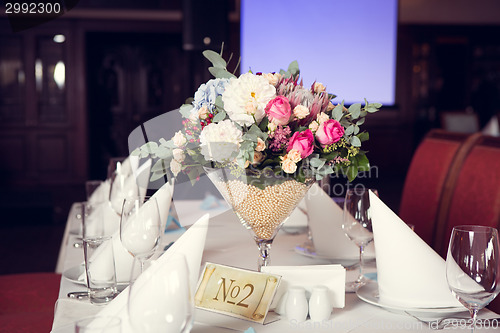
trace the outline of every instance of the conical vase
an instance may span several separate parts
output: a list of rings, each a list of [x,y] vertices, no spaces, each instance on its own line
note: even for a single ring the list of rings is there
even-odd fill
[[[273,241],[283,224],[305,195],[313,183],[313,179],[306,178],[300,181],[291,176],[286,175],[276,175],[272,169],[257,170],[249,168],[244,169],[232,166],[231,167],[211,168],[205,167],[205,171],[212,182],[238,217],[243,226],[250,231],[259,249],[258,271],[262,267],[270,264],[270,252]]]

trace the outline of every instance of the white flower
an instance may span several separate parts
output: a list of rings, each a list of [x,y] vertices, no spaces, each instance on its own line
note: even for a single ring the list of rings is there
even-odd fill
[[[291,160],[295,163],[297,163],[302,159],[301,154],[298,150],[294,149],[292,149],[286,154],[287,158]]]
[[[314,133],[318,130],[319,126],[318,122],[316,121],[312,121],[309,125],[309,129]]]
[[[317,121],[320,125],[326,121],[330,119],[328,115],[326,113],[322,112],[317,115]]]
[[[175,146],[180,147],[184,145],[187,141],[187,140],[182,131],[177,131],[172,139]]]
[[[185,154],[183,150],[178,148],[174,149],[173,148],[172,155],[173,153],[173,158],[180,163],[182,163],[185,159]]]
[[[286,158],[286,157],[282,160],[281,165],[284,172],[292,174],[296,172],[297,167],[296,163],[289,158]]]
[[[177,160],[173,159],[172,159],[170,163],[170,168],[174,176],[175,178],[182,169],[182,166]]]
[[[238,79],[232,78],[221,96],[224,104],[224,108],[230,119],[241,125],[250,126],[256,122],[259,123],[265,115],[265,108],[268,102],[276,96],[276,90],[274,86],[270,84],[267,79],[259,75],[255,75],[251,73],[244,73]],[[249,109],[249,104],[254,107],[254,111]],[[249,111],[253,112],[253,114],[248,114]]]
[[[257,145],[255,149],[257,151],[261,152],[265,150],[266,146],[265,142],[260,138],[257,138]]]
[[[277,73],[265,73],[261,75],[268,80],[268,82],[274,86],[276,86],[281,77],[281,74]]]
[[[200,135],[201,151],[206,160],[210,160],[220,162],[226,162],[233,159],[237,155],[242,139],[242,133],[231,120],[227,119],[218,123],[212,123],[204,127]]]
[[[326,88],[322,83],[316,82],[315,81],[313,89],[315,93],[319,93],[322,92],[326,90]]]
[[[293,114],[299,119],[303,119],[309,115],[310,113],[310,109],[305,106],[301,105],[297,105],[293,110]]]
[[[207,118],[209,112],[206,106],[202,106],[198,111],[198,118],[203,120]]]

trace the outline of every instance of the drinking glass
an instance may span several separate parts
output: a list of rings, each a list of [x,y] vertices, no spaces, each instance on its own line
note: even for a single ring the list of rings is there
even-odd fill
[[[166,332],[178,333],[183,332],[189,332],[192,327],[194,319],[194,304],[189,282],[189,270],[184,254],[176,253],[170,255],[167,261],[161,266],[155,261],[152,262],[150,267],[136,280],[132,282],[129,288],[128,303],[127,309],[130,323],[135,332],[147,333]]]
[[[453,228],[446,258],[446,276],[449,287],[455,297],[469,310],[471,317],[471,331],[474,332],[475,325],[478,311],[485,307],[497,296],[500,291],[500,275],[498,270],[500,266],[500,247],[497,229],[483,226],[464,225],[462,226],[457,226]]]
[[[143,270],[145,261],[153,256],[160,242],[161,233],[161,222],[157,198],[146,196],[138,196],[124,199],[121,212],[120,231],[120,238],[123,245],[131,255],[141,263],[141,273]]]
[[[375,189],[370,189],[363,187],[356,186],[347,190],[344,203],[344,209],[342,229],[343,229],[347,237],[359,247],[359,273],[358,277],[355,281],[346,283],[346,291],[355,291],[367,283],[363,273],[364,265],[364,251],[366,246],[373,241],[372,223],[371,219],[370,208],[369,191],[371,191],[378,196],[378,191]]]

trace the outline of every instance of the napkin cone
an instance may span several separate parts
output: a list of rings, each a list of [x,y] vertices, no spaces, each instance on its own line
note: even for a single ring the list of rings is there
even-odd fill
[[[359,259],[359,249],[345,234],[342,228],[343,218],[343,209],[336,203],[330,197],[317,183],[314,183],[308,192],[305,199],[309,218],[309,228],[312,235],[315,251],[317,255],[335,259]],[[370,258],[374,258],[375,254],[374,247],[372,241],[365,249],[364,255],[365,259]]]
[[[119,231],[119,221],[118,226],[112,233],[112,241],[115,261],[116,277],[118,283],[129,282],[134,258],[122,244]],[[162,220],[162,225],[165,226],[166,222],[171,201],[173,188],[169,183],[166,183],[151,196],[157,198],[160,211],[160,217]],[[101,262],[98,258],[100,251],[97,251],[93,254],[97,257],[94,261],[94,266],[96,271],[102,269],[102,265],[105,265],[105,261]],[[85,274],[82,274],[79,278],[80,281],[85,281]],[[148,209],[148,205],[144,205],[139,209]],[[105,225],[110,223],[106,221]],[[165,212],[167,216],[165,217]]]
[[[370,206],[375,246],[377,257],[377,275],[380,303],[388,305],[409,308],[426,308],[463,307],[449,290],[445,273],[445,261],[430,247],[370,190]]]
[[[185,255],[189,270],[189,283],[192,292],[195,289],[200,270],[202,256],[205,243],[209,220],[209,214],[205,214],[182,235],[161,257],[157,259],[156,264],[149,267],[147,271],[152,270],[152,274],[158,274],[169,269],[170,263],[169,259],[175,254],[178,253]],[[134,332],[128,320],[127,306],[129,289],[128,287],[123,291],[103,309],[99,312],[99,316],[117,316],[121,318],[122,322],[122,333]],[[142,275],[134,282],[146,285],[148,283],[147,278],[148,275]],[[169,300],[175,304],[179,304],[184,300]]]

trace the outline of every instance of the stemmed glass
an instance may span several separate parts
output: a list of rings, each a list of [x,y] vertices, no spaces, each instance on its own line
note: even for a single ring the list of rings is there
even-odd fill
[[[130,285],[128,299],[128,309],[129,321],[135,332],[155,333],[156,332],[189,332],[192,327],[194,319],[194,304],[189,282],[189,271],[185,256],[179,253],[175,253],[170,255],[167,262],[164,262],[162,266],[156,266],[159,262],[152,262],[151,267]]]
[[[497,229],[483,226],[463,225],[465,226],[457,226],[453,228],[447,254],[446,263],[446,276],[449,287],[455,297],[469,310],[471,317],[471,331],[474,332],[475,325],[478,311],[486,306],[497,296],[500,291],[500,275],[498,270],[500,266],[500,246]]]
[[[139,261],[141,265],[141,272],[143,272],[145,261],[153,256],[160,242],[161,232],[161,222],[158,203],[156,198],[147,196],[143,197],[139,197],[127,198],[123,201],[120,225],[120,238],[125,249]]]
[[[122,206],[123,200],[128,199],[132,199],[138,197],[140,194],[139,186],[136,179],[134,175],[124,175],[118,170],[111,175],[110,180],[109,202],[111,207],[116,214],[120,216],[122,212]]]
[[[363,273],[364,265],[364,251],[366,246],[373,241],[372,223],[371,219],[369,193],[370,190],[378,196],[378,191],[375,189],[370,189],[363,187],[357,186],[353,188],[347,189],[344,204],[344,209],[342,229],[343,229],[347,237],[359,247],[359,273],[358,277],[355,281],[346,283],[346,291],[355,291],[367,283]]]

